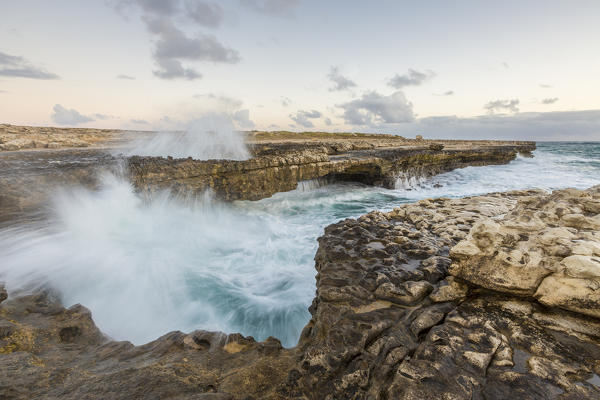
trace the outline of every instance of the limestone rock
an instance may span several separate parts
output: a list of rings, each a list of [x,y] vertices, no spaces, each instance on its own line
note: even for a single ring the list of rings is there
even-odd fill
[[[600,282],[598,279],[578,278],[572,278],[567,276],[551,275],[543,280],[536,292],[535,297],[542,303],[548,306],[554,306],[583,314],[600,318]]]
[[[513,294],[535,296],[545,304],[560,307],[589,315],[597,315],[600,311],[597,290],[600,279],[600,259],[596,255],[600,247],[600,238],[594,233],[598,230],[600,215],[588,210],[596,210],[596,204],[600,204],[600,195],[594,190],[584,191],[569,189],[543,195],[523,197],[511,212],[497,220],[482,220],[475,224],[466,238],[451,249],[450,255],[453,262],[450,268],[450,274],[484,288]]]
[[[587,191],[519,191],[460,199],[430,199],[403,205],[387,213],[373,212],[357,219],[347,219],[326,227],[315,258],[316,294],[310,309],[311,317],[295,348],[285,349],[274,337],[261,342],[239,334],[199,331],[189,333],[171,332],[143,346],[109,340],[95,326],[88,310],[78,305],[65,309],[49,291],[26,295],[11,293],[10,300],[0,287],[0,398],[122,399],[137,398],[202,399],[374,399],[600,399],[600,323],[596,266],[598,233],[590,228],[600,188]],[[536,287],[529,271],[540,267],[550,272]],[[486,261],[506,271],[502,285],[490,278],[501,276],[484,265]],[[539,254],[539,263],[526,258],[526,254]],[[577,213],[583,218],[562,218]],[[474,272],[489,275],[481,280]]]
[[[457,281],[453,276],[448,276],[446,280],[429,295],[430,299],[435,302],[443,302],[459,300],[465,298],[468,292],[468,285],[462,282]]]

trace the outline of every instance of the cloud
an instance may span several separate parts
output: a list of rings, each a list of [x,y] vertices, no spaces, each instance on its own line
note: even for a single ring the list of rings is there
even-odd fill
[[[58,75],[48,72],[41,68],[32,65],[29,61],[22,57],[18,56],[10,55],[6,53],[0,52],[0,76],[25,78],[45,80],[60,79]]]
[[[332,120],[328,117],[324,119],[325,124],[328,126],[332,125]]]
[[[553,86],[546,84],[539,84],[539,87],[544,88],[552,88]]]
[[[92,115],[95,119],[102,120],[112,119],[116,118],[114,116],[97,113],[96,113]],[[74,111],[73,109],[72,111]]]
[[[185,7],[188,17],[200,25],[211,28],[216,28],[221,25],[224,15],[223,9],[219,4],[193,0],[189,0],[185,2]]]
[[[8,91],[0,89],[0,93],[8,93]]]
[[[141,119],[132,119],[129,121],[135,124],[148,124],[148,121]]]
[[[207,100],[211,102],[211,104],[215,104],[220,109],[230,110],[234,109],[238,109],[242,106],[243,102],[241,100],[227,96],[211,93],[205,94],[197,94],[192,97],[201,100]]]
[[[59,104],[55,104],[53,108],[53,112],[51,115],[51,119],[58,124],[63,125],[76,125],[88,122],[94,121],[94,119],[89,116],[81,115],[77,110],[73,109],[68,109]]]
[[[255,124],[254,123],[249,117],[249,111],[248,109],[244,109],[242,110],[237,111],[233,114],[232,118],[237,124],[241,129],[250,129],[254,128]]]
[[[556,97],[552,98],[545,98],[541,100],[541,103],[544,104],[552,104],[556,103],[559,99]]]
[[[237,51],[226,47],[219,42],[213,35],[199,34],[195,38],[188,37],[168,19],[159,18],[146,21],[148,30],[158,37],[153,55],[160,69],[153,71],[155,75],[165,79],[184,78],[190,80],[197,79],[202,76],[193,69],[183,67],[180,60],[199,61],[234,64],[240,61],[240,57]]]
[[[202,78],[202,74],[195,69],[183,64],[185,62],[205,62],[235,64],[241,60],[239,53],[223,44],[213,35],[198,32],[193,35],[189,35],[182,29],[191,23],[195,26],[199,25],[210,28],[216,28],[221,24],[224,14],[223,10],[218,3],[196,0],[113,0],[112,5],[122,14],[127,7],[136,6],[142,11],[142,20],[145,24],[147,29],[154,37],[154,48],[152,54],[157,69],[153,70],[153,74],[162,79],[177,79],[194,80]]]
[[[175,13],[179,7],[179,0],[131,0],[125,2],[132,3],[137,3],[145,12],[161,15],[171,15]]]
[[[240,0],[241,4],[253,10],[264,14],[276,16],[289,16],[293,15],[293,10],[300,4],[300,0]]]
[[[557,140],[586,141],[597,141],[600,136],[600,110],[584,110],[582,111],[526,112],[515,114],[491,114],[469,118],[462,118],[455,116],[436,116],[418,119],[412,123],[378,128],[383,132],[394,132],[398,134],[407,136],[421,134],[430,138],[453,139],[528,140],[548,141]]]
[[[304,126],[302,127],[311,128],[315,125],[309,120],[319,118],[323,115],[319,111],[313,110],[310,111],[298,110],[295,115],[290,113],[289,117],[299,125]]]
[[[435,72],[430,70],[423,72],[418,71],[413,69],[409,69],[406,75],[401,75],[397,74],[391,78],[388,82],[388,86],[392,87],[396,89],[400,89],[407,86],[418,86],[431,79],[436,76]]]
[[[281,97],[280,101],[282,106],[285,107],[289,106],[292,102],[292,100],[285,96],[281,96]]]
[[[450,90],[445,92],[441,95],[446,96],[451,96],[455,94],[456,93],[452,90]]]
[[[338,67],[331,66],[329,74],[327,76],[333,83],[335,85],[328,90],[332,91],[340,91],[348,89],[357,86],[356,83],[340,74]]]
[[[117,79],[128,80],[134,80],[137,78],[128,75],[122,74],[120,74],[116,76]]]
[[[343,117],[346,123],[353,125],[366,126],[370,126],[378,124],[400,123],[411,122],[415,119],[411,103],[408,102],[403,92],[397,91],[388,96],[382,95],[374,91],[363,94],[361,98],[336,106],[344,110]]]
[[[497,100],[488,102],[484,105],[484,109],[488,110],[488,113],[492,114],[498,111],[506,111],[515,113],[519,112],[518,104],[520,103],[518,99],[505,99],[503,100]]]
[[[173,59],[157,59],[156,62],[159,69],[153,70],[153,74],[159,78],[168,80],[171,79],[179,79],[194,80],[202,78],[202,74],[199,73],[193,69],[189,68],[184,68],[180,61]]]

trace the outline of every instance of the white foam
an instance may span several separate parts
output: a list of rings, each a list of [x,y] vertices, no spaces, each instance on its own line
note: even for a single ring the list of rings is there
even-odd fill
[[[183,132],[157,132],[145,137],[133,141],[126,152],[127,155],[154,156],[181,158],[191,157],[199,160],[218,159],[244,160],[249,158],[249,153],[244,138],[244,134],[236,130],[230,117],[225,114],[210,114],[189,122]]]
[[[293,345],[308,318],[307,306],[314,295],[314,271],[310,258],[306,259],[306,233],[280,221],[277,215],[219,204],[206,197],[192,204],[185,204],[163,193],[148,203],[135,194],[129,184],[113,176],[108,176],[101,190],[94,192],[83,189],[61,193],[54,202],[56,218],[49,229],[27,227],[0,232],[1,276],[7,283],[9,291],[49,286],[60,292],[66,306],[79,302],[92,310],[94,320],[104,332],[116,339],[144,343],[172,330],[190,331],[196,329],[221,330],[227,332],[241,332],[262,339],[274,334],[287,345]],[[314,240],[314,232],[310,231],[310,240]]]
[[[190,331],[196,329],[221,330],[228,333],[239,332],[261,339],[275,335],[287,346],[294,345],[310,316],[307,310],[314,296],[314,255],[317,248],[316,239],[327,225],[343,218],[358,216],[374,209],[386,210],[405,202],[430,197],[448,196],[457,197],[507,190],[531,188],[554,189],[568,187],[585,188],[600,184],[600,160],[539,150],[534,158],[519,158],[508,165],[464,168],[422,181],[413,182],[407,189],[389,190],[357,184],[340,184],[325,186],[312,182],[302,185],[296,190],[256,202],[218,203],[207,195],[195,201],[184,201],[159,192],[151,201],[135,194],[130,184],[114,176],[106,176],[101,188],[96,191],[81,189],[65,191],[57,196],[53,204],[53,219],[44,226],[26,226],[0,231],[0,280],[6,280],[10,294],[17,288],[30,290],[34,287],[49,286],[59,290],[66,306],[80,303],[90,308],[100,329],[116,339],[144,343],[173,330]]]

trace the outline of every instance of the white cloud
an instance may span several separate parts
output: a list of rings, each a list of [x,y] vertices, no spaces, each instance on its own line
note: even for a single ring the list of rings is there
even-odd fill
[[[399,123],[412,122],[415,118],[412,107],[412,103],[408,102],[403,92],[397,91],[388,96],[382,95],[374,91],[363,94],[361,98],[337,105],[344,110],[343,117],[346,122],[351,125],[364,126],[369,126],[381,124]]]
[[[559,99],[556,97],[552,98],[545,98],[541,100],[541,103],[544,104],[552,104],[556,103]]]
[[[41,68],[34,66],[26,59],[20,56],[10,55],[6,53],[0,52],[0,76],[36,79],[43,80],[59,79],[59,76],[53,73],[48,72]]]
[[[163,79],[179,79],[194,80],[202,78],[202,74],[192,67],[182,64],[186,62],[203,62],[235,64],[239,62],[241,58],[238,52],[221,43],[214,35],[197,32],[193,35],[188,34],[183,28],[190,24],[194,26],[199,25],[210,28],[216,28],[221,24],[224,14],[222,7],[217,3],[194,0],[123,0],[116,0],[113,4],[117,10],[123,13],[129,6],[138,6],[142,13],[142,19],[148,30],[156,38],[153,42],[154,48],[152,55],[158,68],[153,71],[154,75]]]
[[[377,132],[394,132],[408,137],[417,134],[421,134],[429,138],[452,139],[526,140],[546,141],[557,140],[588,141],[600,141],[600,110],[585,110],[583,111],[527,112],[512,114],[491,114],[468,118],[463,118],[455,116],[436,116],[417,119],[412,123],[391,125],[373,128],[369,130]]]
[[[407,74],[401,75],[397,74],[388,81],[388,85],[396,89],[400,89],[409,86],[417,86],[422,84],[436,76],[435,72],[428,70],[424,72],[421,72],[413,69],[409,69]]]
[[[255,125],[253,121],[249,119],[249,110],[247,109],[237,110],[233,115],[232,118],[236,123],[239,128],[244,129],[251,129],[255,127]]]
[[[484,109],[488,110],[488,113],[492,114],[498,111],[506,111],[515,113],[519,112],[518,104],[521,102],[517,99],[505,99],[503,100],[497,100],[489,102],[484,105]]]
[[[314,110],[308,111],[300,110],[295,113],[288,116],[299,125],[308,128],[314,127],[313,122],[309,120],[319,118],[322,116],[321,112]]]
[[[76,125],[88,122],[94,121],[94,118],[89,116],[83,115],[74,109],[68,109],[59,104],[55,104],[53,108],[53,112],[51,115],[51,119],[58,124],[63,125]]]
[[[357,86],[355,82],[344,76],[340,72],[338,67],[332,66],[328,75],[327,76],[334,86],[329,89],[331,91],[340,91],[355,87]]]

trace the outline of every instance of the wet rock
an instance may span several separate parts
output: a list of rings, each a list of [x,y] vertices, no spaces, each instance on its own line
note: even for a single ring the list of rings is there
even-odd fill
[[[398,176],[403,175],[413,177],[430,176],[470,165],[502,164],[511,161],[521,149],[534,149],[535,145],[529,142],[509,143],[455,145],[443,152],[432,153],[427,147],[412,148],[403,140],[381,142],[375,138],[369,142],[333,142],[326,145],[316,143],[293,146],[288,143],[271,143],[266,151],[258,146],[254,149],[254,157],[246,161],[174,159],[155,157],[131,157],[128,161],[128,168],[132,182],[139,190],[151,192],[161,189],[169,189],[176,193],[201,193],[210,188],[219,197],[225,200],[256,200],[271,196],[276,193],[295,189],[299,182],[308,180],[341,181],[350,181],[391,188],[395,187]],[[444,146],[436,142],[435,146]]]
[[[297,399],[598,399],[600,394],[596,379],[600,371],[600,318],[597,314],[597,232],[585,221],[564,216],[578,213],[593,220],[600,188],[587,191],[520,191],[461,199],[434,199],[401,206],[388,213],[372,212],[358,219],[343,220],[326,228],[315,257],[317,292],[310,310],[312,316],[295,348],[286,350],[274,337],[262,342],[237,334],[197,331],[188,334],[173,332],[143,346],[111,341],[96,329],[87,310],[80,305],[65,310],[53,296],[41,294],[11,298],[0,303],[0,375],[5,379],[0,387],[0,397],[27,398],[52,398]],[[505,273],[491,271],[488,262]],[[541,254],[534,263],[532,254]]]
[[[7,299],[8,295],[6,290],[4,284],[0,283],[0,303]]]

